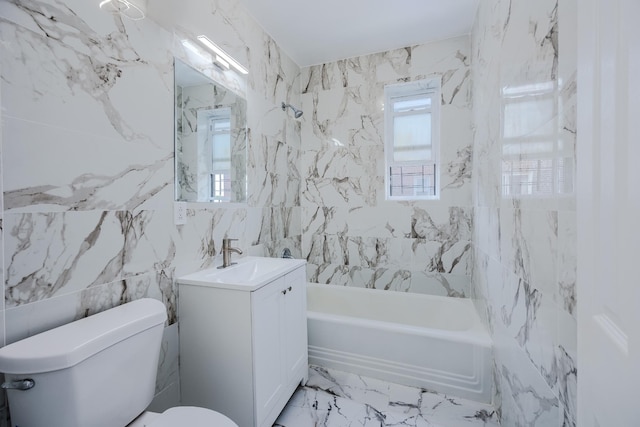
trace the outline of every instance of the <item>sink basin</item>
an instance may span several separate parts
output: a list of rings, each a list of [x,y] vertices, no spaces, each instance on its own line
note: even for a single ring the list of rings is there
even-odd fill
[[[256,290],[277,278],[305,264],[305,260],[246,256],[233,261],[238,263],[222,269],[215,267],[202,270],[188,275],[182,276],[177,279],[178,283],[183,284],[232,289],[240,289],[248,291]]]

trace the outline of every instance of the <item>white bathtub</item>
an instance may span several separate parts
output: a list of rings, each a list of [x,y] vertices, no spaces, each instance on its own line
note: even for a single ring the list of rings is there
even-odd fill
[[[398,292],[329,285],[310,284],[308,286],[308,315],[309,363],[412,386],[486,403],[491,403],[491,371],[492,343],[489,335],[482,325],[471,300]]]

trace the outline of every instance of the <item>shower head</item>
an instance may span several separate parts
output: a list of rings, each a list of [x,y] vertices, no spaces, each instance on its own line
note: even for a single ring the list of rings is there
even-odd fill
[[[303,111],[300,110],[296,108],[289,104],[282,102],[282,110],[285,111],[287,107],[291,108],[294,113],[294,115],[296,119],[300,118],[303,114]]]

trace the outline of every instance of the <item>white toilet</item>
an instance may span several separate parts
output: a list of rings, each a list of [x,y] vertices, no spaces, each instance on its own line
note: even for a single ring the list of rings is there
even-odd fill
[[[144,411],[154,397],[156,374],[166,313],[165,307],[161,302],[151,299],[140,299],[42,333],[4,347],[0,349],[0,372],[5,373],[5,382],[1,387],[7,389],[12,425],[18,427],[172,427],[180,426],[201,427],[238,427],[235,423],[224,415],[208,409],[193,407],[174,407],[160,414]]]

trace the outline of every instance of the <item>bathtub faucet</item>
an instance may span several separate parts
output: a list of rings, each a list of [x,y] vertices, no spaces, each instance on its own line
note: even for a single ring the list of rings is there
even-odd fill
[[[231,261],[231,253],[234,252],[238,254],[243,254],[242,250],[230,246],[232,241],[237,241],[238,239],[223,238],[222,248],[221,252],[223,256],[223,265],[218,267],[219,269],[228,267],[232,265],[237,264],[232,262]]]

